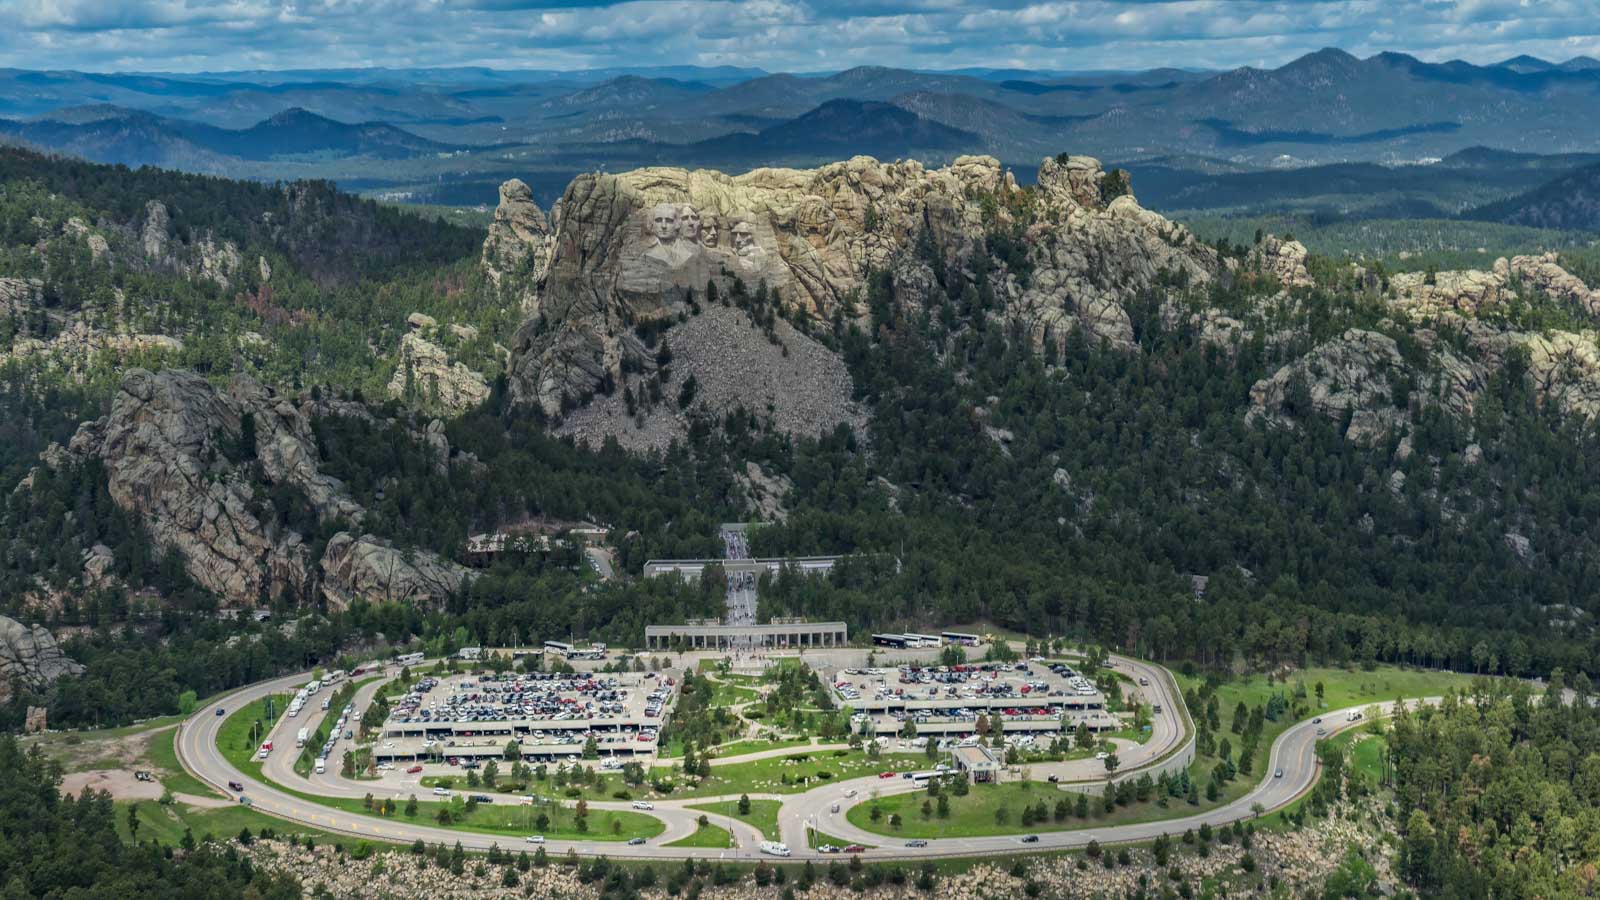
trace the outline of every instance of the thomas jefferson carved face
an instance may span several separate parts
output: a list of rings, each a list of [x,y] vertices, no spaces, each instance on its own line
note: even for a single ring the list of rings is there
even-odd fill
[[[711,248],[717,247],[719,242],[719,226],[716,218],[708,218],[703,221],[701,232],[701,242],[704,247]]]
[[[650,229],[654,237],[661,243],[670,243],[676,239],[678,230],[678,207],[672,204],[658,204],[652,210],[650,217]]]
[[[693,206],[685,204],[678,208],[678,235],[680,239],[692,243],[699,243],[701,239],[702,225],[701,216]]]

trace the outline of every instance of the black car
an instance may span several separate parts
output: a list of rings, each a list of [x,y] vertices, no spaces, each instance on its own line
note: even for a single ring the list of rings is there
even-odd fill
[[[490,796],[482,794],[473,794],[468,798],[482,804],[489,804],[494,802],[493,798]]]
[[[631,846],[636,846],[646,844],[646,839],[641,837],[636,837],[629,840],[628,843]]]
[[[1038,835],[1027,835],[1021,838],[1021,843],[1038,843],[1040,839]]]
[[[244,787],[240,782],[234,781],[229,781],[228,784],[229,789],[235,792],[244,792]]]

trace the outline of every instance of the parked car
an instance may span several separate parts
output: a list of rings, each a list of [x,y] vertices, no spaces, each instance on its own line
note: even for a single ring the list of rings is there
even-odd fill
[[[824,844],[817,848],[819,853],[828,854],[835,854],[840,853],[842,848],[836,845],[828,844]]]

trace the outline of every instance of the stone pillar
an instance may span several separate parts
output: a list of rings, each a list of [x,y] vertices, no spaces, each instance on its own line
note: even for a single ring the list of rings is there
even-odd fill
[[[42,732],[47,729],[47,709],[43,707],[28,706],[25,715],[24,731],[29,734]]]

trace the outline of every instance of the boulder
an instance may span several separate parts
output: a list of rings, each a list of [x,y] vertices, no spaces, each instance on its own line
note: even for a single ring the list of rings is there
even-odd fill
[[[20,688],[40,692],[60,677],[81,674],[85,668],[64,655],[52,635],[40,625],[28,626],[8,617],[0,616],[0,702],[8,701]]]
[[[348,532],[339,532],[329,542],[321,561],[323,594],[331,608],[342,609],[358,596],[376,602],[401,602],[414,605],[438,604],[462,588],[471,574],[467,569],[428,552],[397,549],[389,542],[371,535],[355,536]]]

